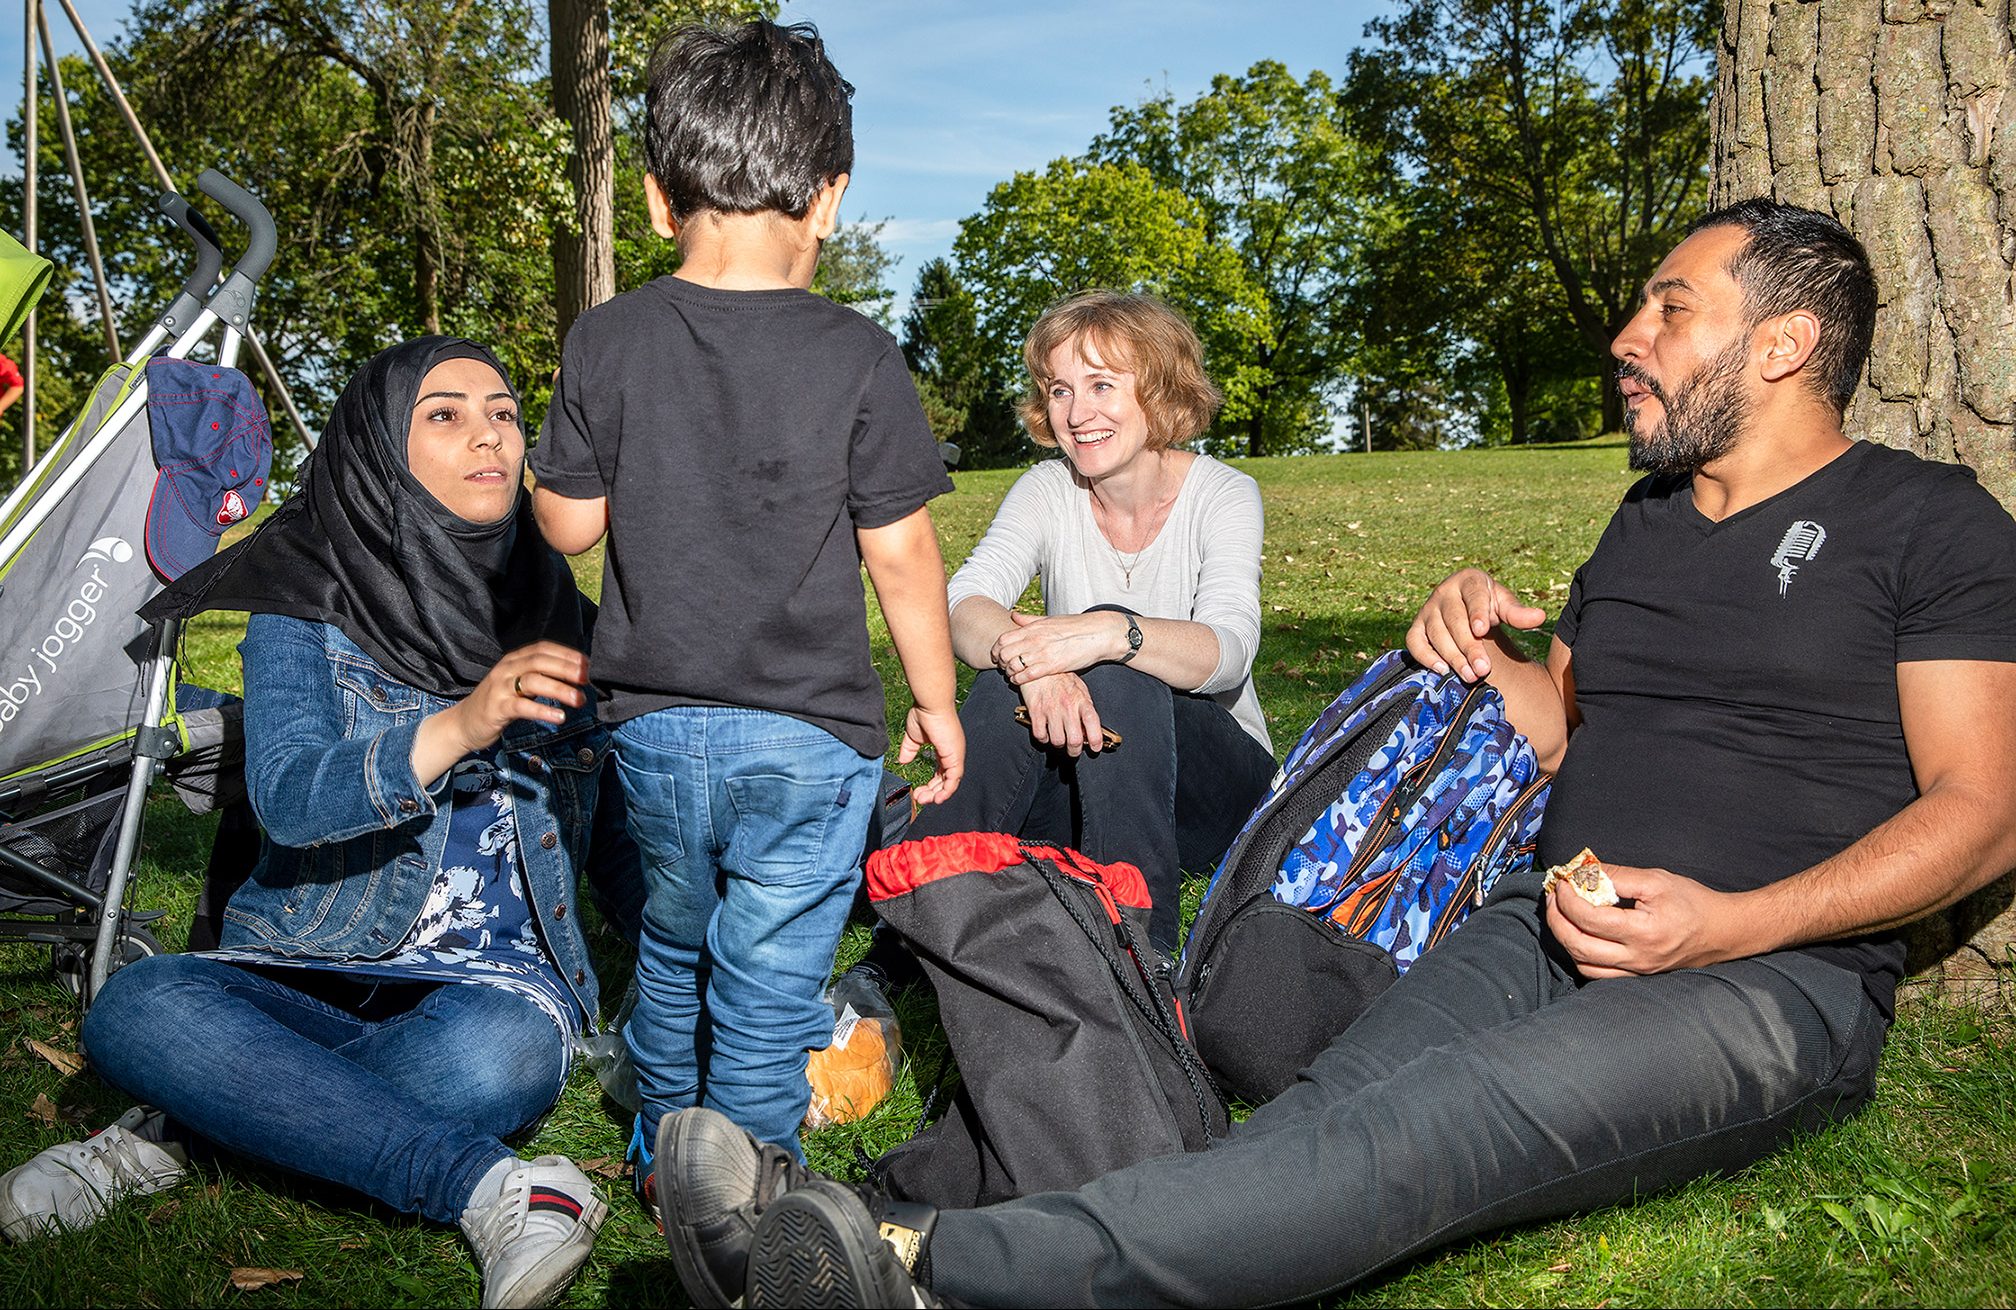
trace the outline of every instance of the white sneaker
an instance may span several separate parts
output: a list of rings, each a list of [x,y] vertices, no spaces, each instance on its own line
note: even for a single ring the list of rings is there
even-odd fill
[[[152,1194],[175,1185],[188,1173],[187,1161],[173,1148],[151,1141],[141,1134],[156,1127],[161,1112],[139,1105],[93,1137],[48,1148],[0,1178],[0,1233],[17,1243],[66,1229],[85,1229],[102,1216],[111,1203],[125,1197]]]
[[[482,1310],[515,1310],[546,1305],[563,1289],[586,1260],[608,1211],[589,1178],[565,1156],[542,1156],[507,1173],[497,1194],[467,1207],[459,1224],[473,1247],[483,1278]]]

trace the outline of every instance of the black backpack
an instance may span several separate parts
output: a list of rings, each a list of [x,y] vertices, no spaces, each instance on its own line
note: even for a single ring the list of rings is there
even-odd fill
[[[1042,1191],[1068,1189],[1151,1156],[1201,1148],[1228,1126],[1224,1104],[1187,1037],[1170,991],[1173,966],[1147,945],[1148,892],[1138,869],[1128,864],[1100,865],[1066,848],[1030,845],[1000,834],[961,834],[902,842],[868,860],[868,892],[876,911],[920,959],[937,993],[940,1015],[961,1079],[945,1116],[875,1164],[883,1185],[897,1198],[962,1209]]]

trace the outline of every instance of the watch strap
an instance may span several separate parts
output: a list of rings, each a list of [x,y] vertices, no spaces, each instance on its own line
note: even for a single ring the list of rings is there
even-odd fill
[[[1121,611],[1127,620],[1128,628],[1126,636],[1128,645],[1128,651],[1121,656],[1118,662],[1122,664],[1129,663],[1140,651],[1143,641],[1143,632],[1139,625],[1137,616],[1130,611]]]

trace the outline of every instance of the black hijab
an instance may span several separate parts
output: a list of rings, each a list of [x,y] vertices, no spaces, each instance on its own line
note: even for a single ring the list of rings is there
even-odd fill
[[[185,618],[206,610],[268,612],[334,625],[401,682],[447,700],[467,695],[505,652],[544,638],[582,650],[584,602],[565,563],[542,539],[522,489],[510,514],[493,524],[473,524],[452,514],[412,475],[407,458],[410,417],[426,374],[445,359],[468,358],[488,364],[511,386],[504,367],[486,348],[459,337],[427,336],[385,350],[366,363],[343,389],[319,444],[303,464],[301,488],[248,537],[185,574],[141,611],[146,619]]]

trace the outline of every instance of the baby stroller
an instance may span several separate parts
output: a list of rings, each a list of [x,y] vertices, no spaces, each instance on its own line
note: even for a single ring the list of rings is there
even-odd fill
[[[196,266],[177,296],[131,353],[99,380],[87,408],[0,507],[0,940],[49,944],[57,976],[87,1004],[118,966],[161,949],[147,927],[161,916],[124,908],[149,785],[164,766],[194,810],[228,799],[242,763],[242,741],[233,757],[235,714],[229,697],[177,684],[178,624],[147,625],[134,612],[169,580],[211,553],[225,525],[248,514],[263,492],[271,454],[271,426],[233,365],[251,316],[256,285],[276,251],[276,229],[263,204],[211,169],[197,183],[248,229],[247,248],[220,285],[224,259],[214,232],[181,196],[165,192],[159,204],[196,246]],[[214,367],[181,363],[209,333],[222,328]],[[235,410],[180,400],[214,393],[204,387],[238,390]],[[199,497],[228,482],[223,509]],[[176,395],[153,394],[173,379]]]

